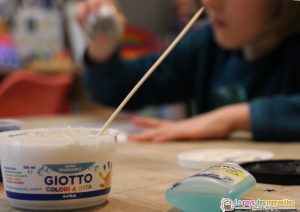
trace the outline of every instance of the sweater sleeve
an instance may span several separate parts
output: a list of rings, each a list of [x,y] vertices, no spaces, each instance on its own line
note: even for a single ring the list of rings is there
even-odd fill
[[[150,104],[160,104],[188,100],[192,98],[194,94],[194,85],[197,53],[202,44],[206,44],[205,38],[210,36],[210,28],[204,26],[199,29],[193,31],[188,34],[162,63],[148,79],[126,106],[125,109],[130,110],[134,110]],[[84,78],[85,86],[90,97],[94,102],[103,104],[114,107],[118,105],[133,87],[158,58],[158,54],[144,57],[134,60],[122,60],[117,52],[110,60],[102,64],[89,62],[86,54],[84,61]]]
[[[300,95],[285,96],[278,96],[256,99],[250,103],[250,110],[251,128],[253,135],[254,140],[300,140]]]

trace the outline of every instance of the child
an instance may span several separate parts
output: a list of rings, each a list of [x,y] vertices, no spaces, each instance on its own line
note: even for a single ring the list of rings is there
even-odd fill
[[[137,118],[134,122],[152,128],[139,134],[131,135],[130,139],[141,141],[154,141],[216,139],[225,137],[235,130],[251,130],[254,140],[300,140],[300,60],[298,56],[300,49],[300,2],[288,0],[203,0],[202,2],[206,8],[210,21],[187,35],[141,88],[128,104],[126,109],[137,109],[150,104],[156,104],[194,100],[198,115],[191,118],[173,122],[155,119]],[[157,59],[160,55],[153,55],[129,61],[121,60],[118,54],[118,41],[110,39],[105,35],[90,38],[90,44],[84,57],[86,86],[91,98],[96,102],[116,107],[140,78]],[[81,4],[78,11],[79,23],[84,24],[91,7],[109,3],[109,0],[94,0]],[[118,21],[123,24],[125,19],[118,5],[119,10]]]

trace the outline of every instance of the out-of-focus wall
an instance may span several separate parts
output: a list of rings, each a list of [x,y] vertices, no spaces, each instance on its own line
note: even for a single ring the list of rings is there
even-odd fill
[[[148,30],[155,33],[161,34],[165,33],[169,29],[171,21],[172,5],[172,0],[119,0],[120,3],[128,20],[129,23],[135,25],[143,27]]]

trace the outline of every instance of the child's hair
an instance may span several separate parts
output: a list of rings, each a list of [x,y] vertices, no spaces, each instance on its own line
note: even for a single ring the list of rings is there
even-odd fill
[[[300,33],[300,1],[288,0],[276,0],[279,1],[279,7],[280,7],[277,14],[274,18],[274,22],[268,28],[268,30],[270,30],[278,36],[279,36],[279,39],[283,39],[291,35],[295,34]],[[273,2],[276,3],[276,1]]]
[[[276,4],[276,9],[274,12],[273,20],[269,23],[268,23],[266,27],[261,34],[257,39],[256,42],[253,42],[244,49],[244,55],[246,59],[251,60],[256,58],[269,51],[274,48],[284,40],[290,36],[298,34],[300,35],[300,1],[288,0],[273,0],[272,4]]]

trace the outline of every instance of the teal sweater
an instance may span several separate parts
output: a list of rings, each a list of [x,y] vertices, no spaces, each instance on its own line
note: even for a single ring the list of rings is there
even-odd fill
[[[298,55],[300,50],[300,35],[292,36],[285,40],[273,51],[256,60],[249,62],[242,57],[240,51],[228,51],[218,46],[214,40],[211,26],[207,24],[196,29],[189,33],[159,67],[134,96],[124,109],[131,110],[138,109],[151,104],[159,104],[195,100],[196,108],[198,114],[204,113],[221,106],[241,102],[249,102],[250,106],[251,130],[255,140],[300,140],[300,59]],[[84,60],[85,69],[84,76],[86,87],[90,97],[95,102],[115,107],[120,103],[130,90],[160,55],[153,55],[133,60],[122,60],[117,52],[110,60],[103,64],[93,62],[85,53]]]

